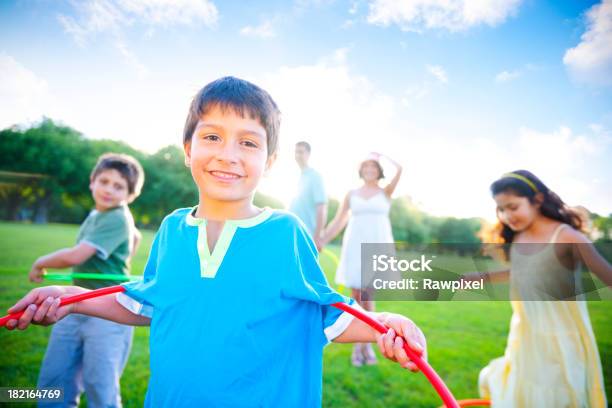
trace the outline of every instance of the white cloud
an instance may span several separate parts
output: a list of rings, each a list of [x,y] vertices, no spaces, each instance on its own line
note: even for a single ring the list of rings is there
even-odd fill
[[[582,134],[577,134],[568,127],[560,126],[557,130],[550,132],[543,132],[523,127],[519,131],[516,153],[517,154],[514,168],[525,168],[531,170],[565,201],[571,205],[584,205],[589,210],[606,214],[611,211],[610,206],[612,202],[612,189],[605,187],[612,184],[610,168],[608,159],[612,151],[612,139],[609,131],[598,125],[590,125],[589,132]]]
[[[240,34],[247,36],[263,38],[271,38],[277,36],[272,25],[271,21],[268,20],[257,26],[245,26],[240,30]]]
[[[503,71],[497,74],[495,78],[496,83],[497,82],[508,82],[513,80],[516,79],[521,76],[521,71],[517,70],[513,70],[515,71]]]
[[[76,13],[75,17],[60,14],[58,18],[67,33],[73,36],[77,43],[84,44],[87,37],[93,34],[108,31],[116,33],[122,27],[131,25],[136,21],[151,25],[159,25],[164,26],[200,23],[212,27],[217,22],[218,12],[214,4],[208,0],[91,0],[83,2],[72,2]]]
[[[586,14],[587,26],[587,30],[581,37],[581,41],[576,47],[568,49],[563,57],[563,61],[573,76],[578,80],[587,83],[606,85],[612,85],[612,0],[604,0],[603,2],[590,8]]]
[[[462,31],[474,26],[485,24],[491,26],[495,26],[502,23],[509,17],[516,13],[522,0],[494,0],[486,1],[464,0],[417,0],[407,1],[385,0],[372,0],[369,5],[369,13],[367,19],[369,23],[387,26],[396,23],[402,30],[420,32],[426,29],[445,29],[451,31]]]
[[[348,19],[344,21],[340,27],[340,28],[344,29],[348,29],[354,26],[355,24],[355,20],[349,19]]]
[[[445,71],[441,66],[433,65],[428,65],[427,68],[428,72],[436,78],[439,82],[444,83],[448,83],[448,77]]]
[[[509,82],[515,80],[524,75],[530,72],[539,71],[543,70],[545,68],[541,64],[531,63],[525,63],[521,68],[510,70],[505,70],[498,73],[495,77],[495,81],[499,83]]]
[[[348,190],[361,184],[356,174],[356,167],[366,152],[375,150],[389,155],[404,165],[404,172],[397,191],[397,195],[410,195],[427,212],[437,215],[494,217],[494,203],[490,196],[488,185],[503,173],[519,168],[527,168],[540,176],[570,204],[583,204],[589,209],[603,213],[610,212],[611,193],[604,192],[601,187],[612,182],[604,169],[611,152],[610,133],[600,125],[591,125],[585,134],[576,134],[564,126],[550,132],[542,132],[525,127],[506,137],[500,136],[465,134],[453,124],[435,129],[420,129],[418,119],[406,118],[406,110],[399,108],[398,100],[382,91],[368,78],[349,69],[350,51],[341,49],[311,65],[283,67],[262,79],[253,79],[272,94],[283,112],[280,158],[262,186],[262,191],[280,198],[287,203],[294,193],[286,186],[293,185],[298,176],[297,167],[293,160],[293,144],[299,140],[308,140],[313,148],[312,165],[322,173],[329,192],[335,199],[341,199]],[[425,97],[429,89],[416,87],[412,97]]]
[[[137,56],[133,53],[121,39],[117,39],[115,42],[115,46],[118,50],[128,65],[130,65],[136,72],[139,79],[145,79],[149,74],[149,69],[145,65],[141,63]]]
[[[406,107],[412,106],[412,103],[420,100],[426,97],[430,94],[430,90],[431,86],[429,82],[423,82],[423,83],[408,87],[404,92],[404,94],[401,100],[403,105]]]
[[[40,120],[43,115],[65,124],[94,139],[105,138],[124,141],[137,148],[152,152],[163,146],[173,143],[180,143],[182,129],[189,101],[202,84],[200,77],[196,81],[179,78],[172,82],[150,80],[134,81],[128,78],[117,81],[111,86],[96,84],[86,87],[66,85],[60,89],[43,78],[36,72],[10,56],[0,52],[0,129],[15,125],[27,125]]]
[[[81,3],[73,2],[74,8],[76,12],[75,17],[71,16],[59,14],[58,19],[67,34],[70,34],[77,43],[82,46],[86,45],[88,37],[96,33],[107,31],[117,33],[120,27],[130,23],[129,19],[115,2],[108,0],[93,0]]]
[[[612,153],[612,143],[609,131],[597,126],[584,134],[576,134],[569,128],[561,126],[557,130],[545,132],[523,127],[500,143],[499,139],[469,135],[460,135],[456,137],[448,131],[440,134],[413,138],[405,145],[396,147],[397,152],[408,148],[413,152],[407,165],[406,175],[422,173],[423,177],[412,177],[409,183],[411,195],[418,200],[426,211],[440,215],[469,216],[479,216],[494,219],[494,206],[489,193],[489,185],[504,173],[518,169],[531,170],[570,205],[583,205],[592,211],[605,214],[611,211],[612,189],[605,187],[612,184],[612,175],[607,159]]]
[[[0,128],[4,128],[15,124],[28,123],[38,120],[44,114],[50,115],[57,110],[57,105],[50,94],[48,85],[46,81],[20,63],[12,57],[4,53],[0,53]]]
[[[565,126],[561,126],[558,130],[551,132],[541,132],[528,128],[520,128],[518,143],[522,151],[521,159],[532,166],[540,163],[543,153],[557,163],[556,166],[560,171],[570,171],[578,169],[586,165],[584,161],[585,157],[596,155],[601,151],[600,147],[601,141],[598,142],[595,138],[582,135],[574,135],[571,129]]]
[[[128,15],[143,19],[146,23],[165,25],[187,25],[197,23],[202,23],[208,26],[212,26],[218,21],[218,11],[214,3],[208,0],[117,0],[120,7]]]
[[[436,88],[440,89],[440,87],[448,83],[448,76],[443,67],[435,65],[425,65],[427,76],[422,81],[407,87],[401,99],[402,106],[409,108],[413,106],[413,104],[429,96]],[[432,76],[435,81],[430,80]]]
[[[214,4],[209,0],[89,0],[83,2],[71,1],[75,12],[74,16],[59,14],[57,17],[65,32],[70,35],[79,46],[85,47],[90,39],[98,34],[110,34],[113,44],[127,65],[133,69],[139,79],[144,79],[148,74],[149,70],[139,59],[137,55],[132,51],[124,39],[123,30],[137,22],[148,25],[144,34],[145,38],[152,36],[152,26],[188,25],[200,23],[210,27],[214,26],[218,18],[218,12]]]
[[[4,97],[9,98],[20,97],[24,95],[39,95],[47,93],[47,83],[31,71],[24,67],[12,57],[4,53],[0,53],[0,70],[1,74],[0,91]]]

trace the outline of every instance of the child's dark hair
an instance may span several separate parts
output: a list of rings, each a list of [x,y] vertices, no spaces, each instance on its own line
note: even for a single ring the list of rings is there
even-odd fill
[[[130,155],[117,153],[107,153],[100,156],[90,175],[90,179],[94,180],[98,175],[104,171],[113,169],[119,172],[124,179],[127,181],[128,191],[130,201],[139,196],[144,182],[144,172],[142,167],[138,161]]]
[[[280,111],[272,98],[266,91],[250,82],[234,77],[228,76],[213,81],[200,90],[193,98],[185,124],[183,136],[183,144],[188,143],[191,139],[197,124],[200,119],[209,109],[217,107],[224,111],[231,109],[237,114],[243,117],[247,114],[253,119],[257,119],[266,131],[268,156],[277,152],[280,123]]]
[[[536,196],[541,193],[542,201],[540,207],[541,214],[547,217],[569,225],[578,230],[582,228],[582,221],[578,213],[565,204],[558,195],[548,188],[540,179],[530,172],[526,170],[518,170],[505,174],[491,185],[490,189],[493,196],[501,193],[508,192],[520,197],[527,197],[531,204],[536,203]],[[499,233],[505,243],[512,243],[515,233],[510,227],[504,224]]]

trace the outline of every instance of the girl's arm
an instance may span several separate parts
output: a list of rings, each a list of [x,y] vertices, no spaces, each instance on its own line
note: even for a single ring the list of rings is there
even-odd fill
[[[426,344],[426,339],[422,332],[415,323],[406,317],[398,314],[367,312],[370,316],[390,329],[387,333],[383,335],[362,321],[356,318],[353,319],[345,331],[332,341],[339,343],[368,342],[377,342],[381,353],[387,358],[393,361],[397,361],[402,367],[415,371],[418,370],[416,366],[407,356],[403,348],[404,338],[410,348],[427,359]]]
[[[384,192],[390,199],[392,195],[396,188],[401,176],[403,168],[399,163],[389,157],[385,155],[379,154],[379,156],[384,157],[395,166],[396,172],[394,176],[388,185],[384,187]]]
[[[597,250],[590,240],[580,232],[570,228],[565,228],[560,233],[558,242],[563,243],[569,243],[573,244],[575,258],[579,259],[588,269],[601,279],[606,286],[612,287],[612,266],[607,261]]]
[[[33,282],[42,282],[42,278],[47,268],[54,268],[59,269],[66,268],[83,263],[97,252],[96,248],[86,242],[82,242],[70,248],[61,249],[39,258],[35,261],[29,273],[29,279]]]
[[[349,217],[349,212],[350,206],[349,202],[351,193],[349,192],[345,197],[334,218],[327,227],[322,234],[321,242],[322,246],[325,245],[334,239],[342,230],[346,225],[348,221]]]
[[[23,330],[31,324],[35,324],[47,326],[55,323],[71,313],[83,314],[101,318],[123,324],[139,326],[150,325],[150,319],[133,313],[118,303],[114,296],[103,296],[59,307],[60,298],[86,292],[90,290],[75,286],[50,286],[46,287],[35,288],[8,310],[9,314],[25,310],[20,320],[9,320],[5,326],[10,330],[16,328]]]

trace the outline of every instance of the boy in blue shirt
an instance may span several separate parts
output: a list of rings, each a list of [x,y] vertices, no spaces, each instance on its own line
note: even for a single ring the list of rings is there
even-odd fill
[[[6,327],[23,329],[31,323],[51,324],[70,313],[91,315],[130,325],[150,325],[150,378],[145,404],[149,407],[184,406],[298,406],[313,407],[322,405],[322,351],[327,342],[378,342],[382,354],[411,370],[417,369],[403,351],[403,336],[415,351],[424,352],[425,340],[420,330],[406,317],[388,313],[370,313],[392,329],[383,336],[362,322],[330,305],[337,302],[355,302],[340,295],[329,286],[317,260],[316,247],[301,222],[288,212],[257,208],[252,203],[254,192],[262,176],[276,160],[280,112],[269,94],[254,84],[230,76],[210,83],[197,94],[191,105],[183,137],[185,159],[199,191],[199,203],[196,207],[177,210],[165,218],[154,240],[142,281],[125,285],[127,293],[112,297],[102,297],[58,308],[60,297],[87,291],[78,287],[51,287],[35,289],[10,309],[10,313],[26,309],[21,319],[8,322]]]

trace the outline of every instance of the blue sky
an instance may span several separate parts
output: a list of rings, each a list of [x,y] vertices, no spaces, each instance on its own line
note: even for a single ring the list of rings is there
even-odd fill
[[[381,151],[401,162],[406,169],[397,194],[409,195],[426,211],[439,215],[494,217],[494,209],[487,185],[504,172],[519,168],[531,169],[572,205],[582,205],[601,214],[612,211],[612,2],[496,0],[481,2],[467,0],[238,2],[198,0],[128,0],[58,1],[26,0],[0,3],[0,126],[32,122],[44,115],[60,120],[90,137],[120,139],[149,152],[171,143],[180,144],[182,127],[191,95],[207,82],[223,75],[235,75],[254,81],[271,92],[283,112],[280,159],[261,189],[288,201],[292,192],[285,187],[298,177],[292,158],[292,143],[304,139],[313,143],[313,165],[324,174],[330,194],[338,199],[359,183],[355,168],[368,151]]]

